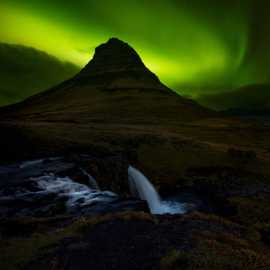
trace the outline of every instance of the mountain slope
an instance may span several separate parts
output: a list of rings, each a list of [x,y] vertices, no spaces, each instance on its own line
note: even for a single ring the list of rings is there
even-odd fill
[[[192,101],[181,97],[169,89],[160,82],[156,75],[147,69],[138,55],[129,45],[115,38],[114,38],[96,48],[95,54],[93,58],[80,73],[70,80],[65,82],[50,90],[29,98],[25,101],[21,103],[10,107],[6,109],[9,117],[29,119],[33,121],[74,121],[86,123],[95,122],[104,122],[121,124],[122,123],[150,123],[155,124],[162,123],[184,121],[197,119],[211,115],[211,112]]]

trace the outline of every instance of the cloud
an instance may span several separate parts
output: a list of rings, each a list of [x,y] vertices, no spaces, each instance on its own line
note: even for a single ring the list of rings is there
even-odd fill
[[[205,106],[218,110],[237,109],[250,112],[265,111],[270,111],[270,85],[259,84],[257,85],[251,85],[240,88],[230,92],[213,94],[211,95],[202,95],[196,100],[200,103]]]
[[[0,105],[5,105],[20,101],[29,96],[49,88],[75,75],[79,71],[79,67],[67,62],[63,62],[56,58],[46,53],[36,49],[19,45],[0,43]]]

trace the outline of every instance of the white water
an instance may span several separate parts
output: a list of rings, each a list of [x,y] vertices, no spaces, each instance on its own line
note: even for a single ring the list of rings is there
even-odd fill
[[[84,206],[89,205],[95,202],[110,202],[116,199],[118,197],[115,193],[108,191],[100,191],[92,189],[85,185],[75,182],[69,177],[57,177],[53,174],[49,174],[35,178],[31,178],[38,183],[38,185],[44,192],[49,193],[54,193],[61,197],[66,197],[67,199],[66,204],[68,208],[73,208],[79,206]]]
[[[32,166],[40,164],[45,160],[43,159],[39,159],[37,160],[27,161],[23,162],[20,166],[21,169],[26,168],[30,166]]]
[[[93,176],[92,176],[83,169],[81,169],[84,175],[86,175],[88,178],[90,186],[94,189],[99,190],[100,190],[99,186],[97,182]]]
[[[56,161],[62,158],[58,157],[51,157],[53,158],[41,159],[31,160],[23,162],[18,166],[22,169],[30,167],[37,165],[39,165],[45,161],[45,160],[49,161],[53,162],[51,161]]]
[[[180,214],[185,213],[185,209],[184,204],[178,203],[180,202],[166,201],[162,200],[154,187],[146,177],[138,170],[131,166],[129,166],[128,171],[129,183],[131,192],[133,196],[138,197],[143,200],[146,200],[152,214],[167,214],[165,213],[174,214]]]

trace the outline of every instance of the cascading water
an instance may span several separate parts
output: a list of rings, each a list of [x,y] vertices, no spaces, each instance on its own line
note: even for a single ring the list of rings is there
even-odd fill
[[[154,187],[142,173],[133,167],[129,165],[128,172],[130,188],[130,189],[133,196],[138,197],[143,200],[146,200],[148,204],[151,211],[152,212],[157,212],[161,207],[161,201],[159,196]]]
[[[117,196],[115,193],[108,191],[104,191],[96,190],[92,189],[85,185],[75,182],[69,177],[58,177],[53,174],[49,174],[31,179],[39,184],[38,185],[42,190],[42,192],[48,193],[52,193],[56,194],[60,197],[66,197],[67,199],[66,204],[68,208],[71,208],[85,206],[92,204],[96,202],[111,202],[117,198]]]
[[[100,190],[100,189],[97,182],[94,177],[93,177],[83,169],[80,170],[84,173],[82,174],[86,175],[88,177],[89,183],[91,187],[92,188],[96,190]]]
[[[138,170],[131,166],[129,166],[128,171],[128,176],[129,180],[130,190],[133,196],[138,197],[143,200],[147,201],[148,205],[152,214],[163,214],[167,213],[174,214],[180,214],[185,213],[185,208],[183,204],[177,202],[169,201],[165,201],[161,200],[159,195],[154,187],[146,177]]]

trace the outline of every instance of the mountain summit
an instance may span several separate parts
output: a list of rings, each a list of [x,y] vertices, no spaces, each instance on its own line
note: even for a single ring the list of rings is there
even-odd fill
[[[112,38],[106,43],[102,44],[95,49],[95,53],[92,59],[80,73],[80,75],[93,76],[103,74],[107,72],[120,73],[125,71],[144,72],[149,72],[143,63],[140,57],[135,50],[126,43],[116,38]]]
[[[163,88],[157,76],[146,67],[140,57],[134,49],[126,43],[116,38],[110,38],[106,43],[102,44],[95,49],[95,53],[92,60],[88,63],[76,77],[78,79],[83,80],[87,80],[93,84],[104,85],[104,84],[108,87],[110,83],[118,87],[124,88],[136,87],[140,86],[144,88],[154,88],[159,89]],[[118,82],[120,78],[121,83]]]
[[[151,72],[144,64],[135,50],[126,43],[115,38],[111,38],[108,42],[97,47],[93,59],[73,78],[49,90],[29,98],[19,104],[16,104],[7,109],[9,117],[23,118],[24,120],[50,122],[75,122],[88,124],[95,123],[122,124],[153,124],[166,125],[173,122],[177,123],[189,120],[195,120],[200,118],[209,116],[210,111],[204,108],[192,101],[181,97],[161,83],[156,75]]]

